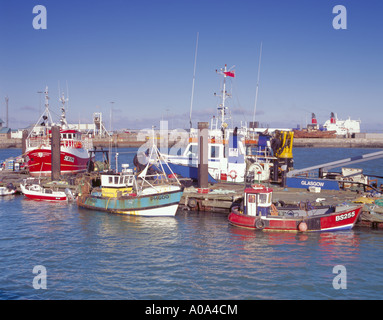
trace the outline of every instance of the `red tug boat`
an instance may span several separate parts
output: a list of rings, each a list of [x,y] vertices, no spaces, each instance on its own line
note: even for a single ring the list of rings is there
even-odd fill
[[[261,230],[279,231],[302,232],[335,231],[352,229],[357,221],[363,206],[355,205],[325,206],[319,206],[313,207],[309,205],[289,207],[277,207],[272,204],[272,194],[273,190],[260,184],[257,184],[245,189],[243,202],[237,206],[233,206],[228,218],[230,223],[236,226],[246,228]]]

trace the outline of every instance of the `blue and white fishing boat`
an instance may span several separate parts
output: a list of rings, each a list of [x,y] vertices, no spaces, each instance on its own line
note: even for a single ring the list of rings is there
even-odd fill
[[[209,182],[213,183],[219,181],[242,183],[249,171],[254,171],[259,181],[269,180],[270,170],[272,163],[271,151],[262,153],[262,159],[246,155],[246,145],[249,144],[249,131],[246,126],[242,126],[233,128],[232,121],[227,100],[231,95],[227,90],[227,78],[234,78],[236,73],[225,65],[225,67],[216,72],[223,76],[223,81],[220,99],[217,109],[217,116],[213,116],[210,122],[210,127],[208,131],[208,162]],[[198,179],[198,129],[191,128],[188,143],[182,155],[172,154],[172,148],[168,154],[163,154],[170,168],[176,173],[186,178]],[[255,138],[251,141],[255,143]]]
[[[172,181],[163,173],[148,174],[148,168],[154,164],[150,161],[138,176],[134,174],[132,169],[128,169],[126,164],[122,172],[117,174],[101,174],[101,188],[94,188],[90,194],[83,194],[78,196],[78,205],[83,208],[104,211],[112,213],[145,216],[175,216],[184,189],[176,178]],[[160,152],[154,145],[151,150],[150,158],[152,159],[153,155],[158,156]]]

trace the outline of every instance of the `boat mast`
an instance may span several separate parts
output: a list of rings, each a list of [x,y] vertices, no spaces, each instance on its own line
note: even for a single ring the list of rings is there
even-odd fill
[[[196,48],[195,51],[194,69],[193,73],[192,90],[191,98],[190,115],[189,121],[190,125],[190,130],[192,127],[192,109],[194,96],[194,92],[195,78],[196,68],[197,54],[198,46],[199,32],[197,32]]]
[[[222,97],[221,95],[222,100],[220,104],[218,106],[218,114],[220,121],[220,128],[224,128],[228,126],[227,125],[226,121],[230,117],[226,117],[226,110],[229,108],[225,105],[226,101],[226,98],[231,96],[227,93],[226,88],[226,78],[227,76],[232,77],[234,77],[234,71],[229,71],[235,66],[231,67],[228,71],[227,66],[227,64],[225,64],[225,67],[220,69],[220,71],[216,70],[216,72],[223,75],[223,82]]]
[[[70,99],[66,98],[66,100],[63,92],[62,95],[60,99],[58,100],[62,103],[61,110],[61,117],[60,122],[61,128],[66,129],[68,126],[66,118],[65,103]]]
[[[254,108],[253,119],[253,124],[255,121],[256,108],[258,96],[259,83],[260,75],[261,60],[262,54],[262,43],[261,41],[260,52],[259,60],[258,73],[257,79],[256,92]]]
[[[49,109],[49,101],[48,90],[48,86],[46,86],[46,88],[44,92],[45,96],[45,110],[44,112],[45,116],[43,116],[44,121],[45,120],[48,120],[48,123],[45,125],[48,126],[53,124],[53,122]]]

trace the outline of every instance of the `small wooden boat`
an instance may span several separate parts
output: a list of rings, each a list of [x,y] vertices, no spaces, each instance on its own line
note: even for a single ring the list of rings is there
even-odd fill
[[[6,186],[0,187],[0,196],[12,195],[16,193],[16,189],[12,183],[10,183]]]
[[[176,186],[172,184],[166,174],[161,174],[148,175],[147,171],[152,164],[149,161],[144,170],[137,176],[134,174],[132,169],[123,169],[121,173],[109,174],[101,174],[101,188],[93,189],[91,193],[79,195],[77,202],[79,206],[83,208],[104,211],[112,213],[147,216],[173,216],[176,214],[181,197],[183,192],[183,188],[179,182]],[[156,147],[152,152],[159,152]]]
[[[39,180],[33,178],[23,179],[23,183],[20,183],[20,187],[22,192],[27,198],[35,200],[46,201],[64,201],[68,200],[66,192],[55,190],[51,188],[46,188],[41,185]]]
[[[253,229],[283,231],[301,232],[328,231],[347,230],[353,228],[361,212],[362,206],[358,205],[324,206],[319,206],[315,207],[309,206],[285,207],[277,207],[272,204],[272,189],[261,185],[254,185],[250,188],[245,189],[243,204],[233,206],[228,218],[230,223],[236,226]]]

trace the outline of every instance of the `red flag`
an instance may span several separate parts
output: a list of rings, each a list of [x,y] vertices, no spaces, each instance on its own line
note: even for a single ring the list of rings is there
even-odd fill
[[[235,75],[235,72],[233,71],[226,71],[228,72],[223,72],[226,76],[233,77],[234,79]]]

